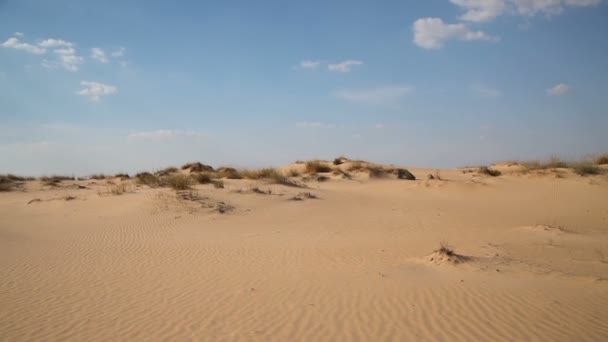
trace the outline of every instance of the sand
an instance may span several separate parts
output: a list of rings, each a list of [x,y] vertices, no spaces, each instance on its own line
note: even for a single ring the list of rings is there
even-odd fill
[[[564,175],[507,173],[496,178],[455,170],[440,170],[441,180],[426,180],[426,175],[434,170],[410,169],[421,180],[369,179],[363,176],[351,180],[334,177],[326,182],[307,181],[304,189],[248,180],[225,180],[225,189],[198,184],[193,192],[177,198],[175,190],[135,185],[134,181],[125,181],[127,192],[118,196],[108,192],[119,179],[64,181],[57,187],[44,186],[38,181],[27,182],[23,191],[0,193],[0,341],[153,341],[157,340],[256,341],[521,341],[525,340],[580,341],[608,341],[608,178],[604,176],[583,177],[568,173]],[[444,242],[463,258],[458,263],[434,251]],[[318,198],[300,195],[298,201],[291,198],[307,191]],[[261,194],[251,190],[256,187],[271,194]]]

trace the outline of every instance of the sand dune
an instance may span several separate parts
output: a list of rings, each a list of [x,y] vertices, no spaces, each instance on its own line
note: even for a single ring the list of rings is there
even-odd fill
[[[491,177],[455,170],[441,170],[439,179],[426,179],[434,170],[410,169],[419,180],[331,176],[329,181],[297,178],[306,188],[291,187],[259,180],[224,179],[224,189],[198,184],[184,198],[171,189],[142,187],[127,179],[128,191],[118,196],[107,193],[107,180],[64,181],[54,188],[31,180],[23,190],[0,194],[0,339],[8,341],[47,340],[100,341],[115,340],[306,341],[485,340],[502,341],[525,340],[598,341],[608,340],[608,179],[604,176],[582,177],[572,174],[559,178],[513,174]],[[447,242],[463,259],[456,264],[435,253],[441,242]]]

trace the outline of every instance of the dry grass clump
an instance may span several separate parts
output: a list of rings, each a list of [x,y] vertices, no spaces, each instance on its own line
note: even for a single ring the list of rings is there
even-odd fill
[[[341,156],[339,157],[334,159],[333,164],[337,166],[342,164],[349,160],[349,159],[343,156]]]
[[[286,176],[276,169],[270,168],[263,168],[265,169],[253,170],[244,170],[240,172],[240,173],[243,178],[256,180],[261,179],[269,180],[271,183],[277,184],[294,187],[301,187],[301,185],[291,180]]]
[[[19,183],[12,178],[11,175],[3,175],[1,176],[0,177],[0,192],[7,192],[15,190],[19,185]]]
[[[501,175],[502,173],[498,170],[492,169],[486,166],[483,166],[478,169],[478,171],[479,173],[493,177],[496,177]]]
[[[213,184],[215,188],[224,188],[224,184],[223,181],[214,178],[218,175],[216,175],[208,172],[203,172],[205,173],[200,173],[195,175],[192,177],[197,183],[202,184]]]
[[[286,172],[288,172],[288,176],[291,177],[297,177],[301,175],[299,171],[295,169],[290,169]]]
[[[331,172],[332,168],[328,165],[325,164],[320,161],[310,161],[306,163],[305,167],[306,173],[310,174]]]
[[[594,175],[600,174],[602,170],[596,165],[593,164],[589,162],[583,162],[572,165],[572,168],[575,173],[581,176]]]
[[[603,154],[596,157],[594,161],[595,161],[595,164],[600,165],[608,165],[608,153],[604,154]]]
[[[434,252],[431,256],[429,260],[438,263],[442,263],[449,262],[447,263],[457,264],[465,262],[471,260],[471,258],[467,256],[461,255],[456,253],[453,248],[449,246],[446,242],[441,242],[440,247],[436,250]]]
[[[103,174],[95,174],[88,177],[90,179],[99,180],[103,180],[107,178],[107,176]]]
[[[5,180],[14,181],[12,182],[17,182],[32,181],[36,179],[33,177],[27,177],[19,176],[12,174],[7,174],[3,175],[0,175],[0,181]]]
[[[115,178],[126,179],[130,179],[130,176],[126,173],[118,173],[113,176]]]
[[[203,164],[199,162],[191,162],[193,163],[188,163],[183,165],[180,169],[185,170],[189,169],[192,172],[212,172],[215,170],[211,166]]]
[[[383,168],[379,166],[370,166],[366,169],[368,169],[370,179],[371,178],[377,179],[382,178],[386,178],[388,175],[388,171]]]
[[[193,182],[191,177],[184,175],[178,174],[171,175],[160,177],[160,185],[166,187],[170,187],[176,190],[189,190]]]
[[[155,175],[160,176],[166,176],[175,173],[179,171],[176,167],[168,167],[166,168],[155,172]]]
[[[213,181],[212,174],[204,172],[206,173],[200,173],[193,176],[194,179],[200,184],[208,184],[213,183],[214,179]]]
[[[97,193],[101,196],[108,195],[114,195],[116,196],[121,195],[129,191],[130,189],[128,185],[126,184],[119,184],[113,186],[106,189],[106,191],[101,191]]]
[[[135,179],[136,178],[138,183],[152,187],[156,187],[160,186],[160,184],[159,177],[148,172],[140,172],[135,175]]]
[[[63,181],[70,180],[75,180],[75,177],[65,176],[53,175],[55,176],[44,176],[39,178],[43,185],[50,186],[56,186]]]
[[[366,169],[366,166],[363,162],[359,161],[353,161],[349,166],[347,170],[348,171],[350,172],[359,171]]]
[[[242,179],[243,177],[240,173],[239,171],[234,168],[228,167],[221,167],[217,169],[218,178],[237,179]]]

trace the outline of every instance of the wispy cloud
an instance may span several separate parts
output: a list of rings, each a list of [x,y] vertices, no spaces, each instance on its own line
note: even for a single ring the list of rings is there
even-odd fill
[[[16,37],[11,37],[0,45],[4,48],[10,48],[18,50],[22,50],[31,53],[40,55],[45,53],[46,49],[42,47],[23,42],[22,42]]]
[[[334,64],[329,64],[328,66],[328,70],[332,72],[338,72],[347,73],[351,71],[353,66],[359,66],[363,64],[363,62],[358,60],[347,60],[342,62]]]
[[[517,15],[527,17],[532,17],[538,15],[545,15],[549,16],[559,14],[563,12],[565,7],[571,6],[576,7],[589,7],[598,5],[604,0],[450,0],[450,2],[465,10],[465,13],[459,18],[464,21],[475,22],[487,22],[493,20],[499,16],[506,14]]]
[[[146,131],[136,132],[129,134],[128,138],[136,140],[166,140],[175,138],[179,137],[194,138],[204,138],[206,137],[203,133],[194,131],[177,130],[169,129],[158,129],[160,130]]]
[[[77,54],[73,43],[58,39],[51,38],[42,41],[38,44],[45,48],[56,48],[52,51],[56,56],[56,60],[51,60],[43,59],[42,65],[47,68],[52,68],[61,67],[66,70],[74,72],[79,70],[80,64],[84,63],[84,58],[78,55]]]
[[[80,83],[83,88],[76,93],[79,95],[84,96],[88,98],[93,101],[99,101],[101,97],[117,93],[118,90],[117,87],[101,83],[87,81],[83,81]]]
[[[558,96],[563,95],[571,91],[571,86],[568,85],[564,83],[560,83],[546,90],[546,93],[551,96]]]
[[[457,24],[450,24],[444,23],[442,19],[438,18],[420,18],[414,22],[414,43],[419,46],[426,49],[438,49],[444,46],[445,43],[450,40],[473,41],[497,41],[498,38],[487,34],[482,31],[474,31],[470,29],[465,25],[461,23]]]
[[[104,50],[100,48],[95,47],[91,49],[91,53],[90,57],[95,60],[99,61],[100,63],[107,64],[109,61]]]
[[[396,102],[412,91],[412,87],[401,85],[403,86],[390,86],[367,89],[360,89],[356,90],[350,89],[346,89],[335,91],[334,94],[338,98],[353,102],[372,104],[384,104]]]
[[[320,61],[316,60],[315,61],[311,60],[305,60],[301,62],[300,61],[299,68],[303,69],[307,69],[311,70],[315,69],[320,65]]]

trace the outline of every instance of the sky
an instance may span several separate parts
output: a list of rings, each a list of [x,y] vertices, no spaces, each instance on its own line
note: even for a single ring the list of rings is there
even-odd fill
[[[557,156],[572,160],[608,150],[608,0],[536,0],[262,1],[168,1],[0,0],[0,172],[29,175],[134,172],[198,161],[216,166],[257,167],[275,166],[312,158],[331,159],[340,155],[384,163],[424,167],[456,167],[516,159],[539,159]]]

